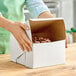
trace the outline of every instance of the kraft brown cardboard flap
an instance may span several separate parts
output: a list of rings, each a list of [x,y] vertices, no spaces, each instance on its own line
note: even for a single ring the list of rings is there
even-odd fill
[[[37,36],[50,38],[51,42],[52,41],[64,40],[66,35],[65,32],[65,27],[64,20],[63,19],[59,19],[57,18],[52,20],[52,18],[47,20],[42,19],[44,20],[31,20],[33,19],[29,20],[29,21],[31,29],[32,36]]]

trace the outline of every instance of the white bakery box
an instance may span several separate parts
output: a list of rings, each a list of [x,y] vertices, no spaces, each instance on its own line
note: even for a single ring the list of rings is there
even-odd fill
[[[31,29],[31,30],[26,31],[28,36],[30,39],[31,41],[32,39],[33,34],[35,36],[47,37],[47,38],[51,39],[51,42],[47,43],[32,43],[32,51],[30,52],[22,51],[21,48],[20,48],[18,43],[12,35],[11,40],[11,54],[10,52],[11,56],[11,61],[18,63],[19,63],[26,66],[30,68],[35,68],[49,66],[60,64],[64,64],[65,62],[65,28],[64,19],[60,18],[49,18],[45,19],[30,19],[29,21],[29,25]]]

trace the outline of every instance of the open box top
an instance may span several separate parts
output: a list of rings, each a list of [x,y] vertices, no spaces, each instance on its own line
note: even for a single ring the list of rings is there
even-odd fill
[[[65,32],[65,28],[64,19],[62,18],[47,18],[43,19],[42,18],[38,19],[30,19],[29,22],[31,29],[32,38],[33,36],[37,37],[35,36],[39,37],[43,37],[48,38],[53,42],[54,41],[65,40],[65,36],[66,36]]]

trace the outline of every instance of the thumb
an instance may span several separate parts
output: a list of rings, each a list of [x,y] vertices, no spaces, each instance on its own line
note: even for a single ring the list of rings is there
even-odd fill
[[[29,26],[25,24],[24,23],[24,27],[26,30],[30,30],[30,26]]]
[[[22,27],[21,28],[24,30],[30,30],[30,27],[28,25],[24,24],[20,26]]]

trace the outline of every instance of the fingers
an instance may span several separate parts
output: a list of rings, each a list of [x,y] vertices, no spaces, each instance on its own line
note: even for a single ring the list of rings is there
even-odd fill
[[[31,41],[29,42],[30,41],[26,41],[28,40],[23,37],[24,43],[24,44],[28,50],[29,51],[33,50],[32,49],[32,45]]]
[[[65,46],[67,49],[68,47],[68,37],[66,35]]]
[[[23,31],[21,31],[19,35],[18,41],[20,44],[22,50],[27,51],[31,51],[32,49],[31,45],[32,47],[32,43],[28,38],[25,32]]]
[[[24,44],[29,51],[33,50],[32,49],[31,45],[32,47],[32,43],[28,38],[24,32],[22,36],[23,40],[22,38]]]
[[[19,26],[24,30],[29,30],[31,28],[24,23],[19,22],[15,22],[14,21],[15,25]]]
[[[30,26],[26,26],[28,25],[24,23],[24,28],[28,30],[30,30]]]
[[[27,39],[25,40],[24,41],[23,37],[19,37],[17,41],[18,41],[19,44],[21,49],[24,51],[29,51],[27,52],[32,51],[32,49],[30,45],[28,45],[27,41],[26,43]]]
[[[20,22],[20,27],[24,30],[30,30],[30,27],[25,24],[21,23]]]
[[[19,40],[18,42],[21,49],[22,50],[24,50],[24,48],[22,44],[21,44]]]
[[[66,48],[68,48],[68,37],[66,33],[65,45]]]
[[[26,31],[22,30],[23,37],[22,35],[23,38],[28,44],[32,45],[32,43],[29,38],[27,34],[26,35]]]
[[[26,30],[30,29],[29,28],[28,26],[24,26],[26,25],[20,22],[15,22],[14,26],[15,24],[15,28],[13,25],[14,31],[12,32],[18,42],[20,46],[23,51],[31,51],[33,49],[31,47],[32,43],[28,37],[27,38]]]

